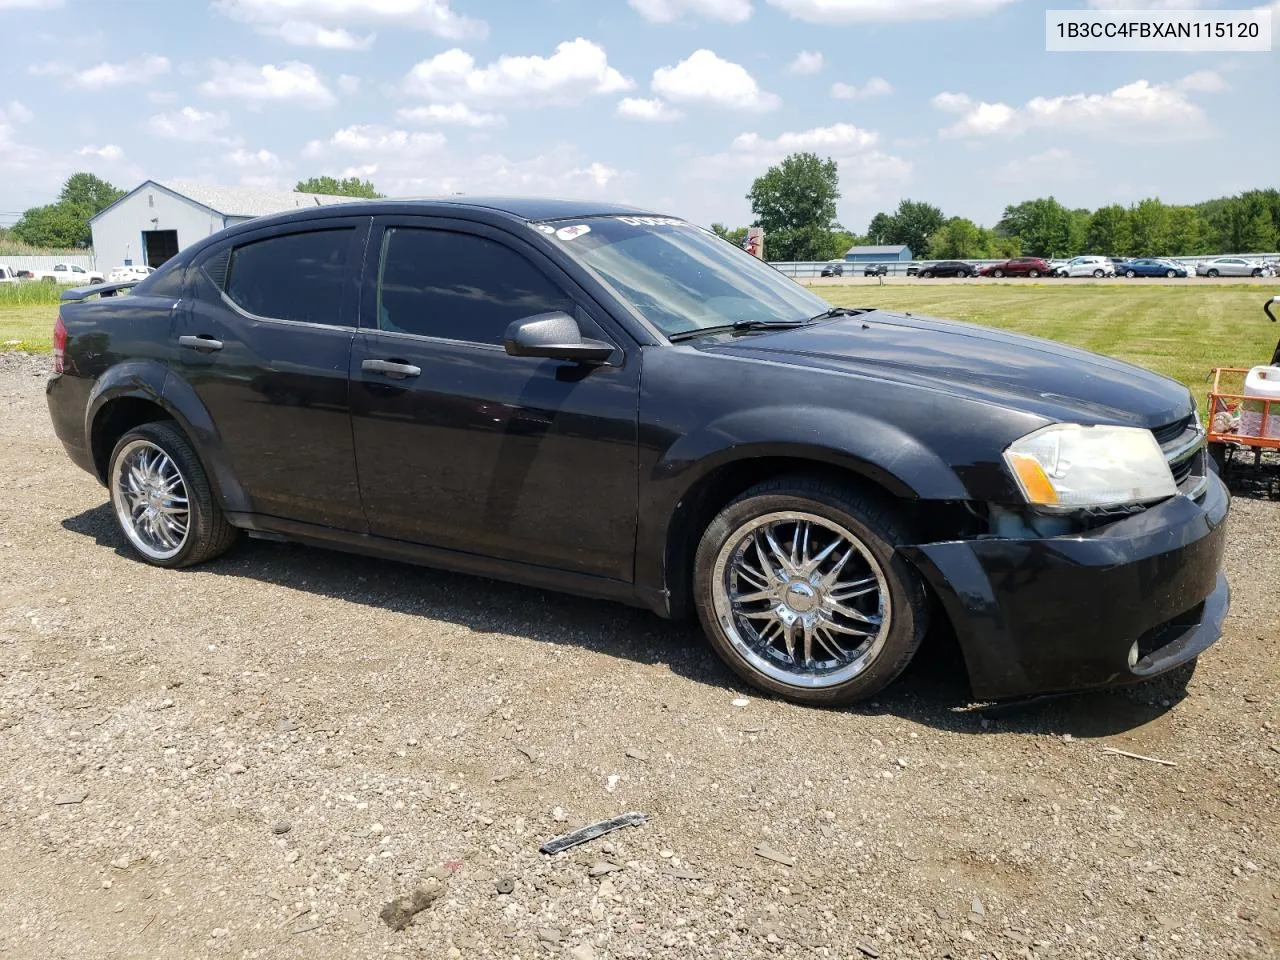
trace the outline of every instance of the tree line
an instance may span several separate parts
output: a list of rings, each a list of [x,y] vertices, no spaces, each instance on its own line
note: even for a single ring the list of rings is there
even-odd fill
[[[819,261],[840,258],[851,245],[907,245],[917,259],[999,259],[1017,256],[1064,258],[1085,254],[1121,257],[1183,256],[1276,251],[1280,246],[1280,189],[1259,189],[1189,205],[1169,205],[1153,197],[1128,206],[1114,204],[1094,210],[1066,207],[1051,196],[1008,205],[994,227],[982,226],[965,217],[947,217],[939,207],[923,201],[903,200],[893,212],[876,213],[862,236],[846,230],[836,220],[836,202],[840,198],[838,164],[811,153],[794,153],[756,179],[747,195],[753,214],[752,225],[764,228],[766,256],[774,261]],[[731,229],[715,222],[711,229],[741,246],[748,228]]]

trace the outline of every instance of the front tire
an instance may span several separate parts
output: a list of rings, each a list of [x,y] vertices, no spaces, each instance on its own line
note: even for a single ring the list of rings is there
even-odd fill
[[[920,579],[896,552],[897,545],[911,542],[892,509],[878,500],[843,486],[807,477],[789,477],[758,484],[724,508],[703,534],[695,557],[694,596],[702,624],[715,651],[739,677],[756,687],[811,706],[843,706],[876,694],[902,673],[921,643],[928,622],[925,592]]]
[[[1176,271],[1172,270],[1168,270],[1165,275],[1169,279],[1176,279],[1177,275]]]
[[[151,565],[169,568],[192,566],[222,554],[233,544],[239,532],[228,523],[216,501],[203,468],[189,440],[175,424],[163,421],[144,424],[126,433],[117,443],[109,461],[108,478],[114,517],[129,545],[140,558]]]
[[[1251,277],[1256,278],[1260,278],[1264,275],[1262,269],[1255,268],[1251,273]]]
[[[997,279],[1005,277],[1004,271],[999,269],[992,271],[992,276]]]
[[[1127,270],[1125,274],[1126,278],[1132,279],[1136,277],[1136,272],[1132,270]]]
[[[1207,276],[1210,278],[1216,278],[1220,275],[1218,270],[1214,269],[1207,270]]]
[[[1039,278],[1040,274],[1038,270],[1033,269],[1029,271],[1028,276],[1033,279]]]

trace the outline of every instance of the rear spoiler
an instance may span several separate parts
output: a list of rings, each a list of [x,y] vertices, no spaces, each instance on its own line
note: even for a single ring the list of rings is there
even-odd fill
[[[118,291],[132,288],[140,283],[142,279],[137,279],[118,283],[101,283],[88,286],[69,289],[61,292],[60,301],[82,301],[93,296],[107,297],[116,295]]]

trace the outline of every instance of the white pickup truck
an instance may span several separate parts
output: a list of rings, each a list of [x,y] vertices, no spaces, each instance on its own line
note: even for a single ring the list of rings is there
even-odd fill
[[[52,282],[69,285],[87,285],[105,283],[105,276],[100,272],[72,264],[58,263],[50,270],[32,270],[32,279],[39,281]]]
[[[15,284],[21,281],[15,271],[9,267],[4,265],[0,265],[0,284]]]

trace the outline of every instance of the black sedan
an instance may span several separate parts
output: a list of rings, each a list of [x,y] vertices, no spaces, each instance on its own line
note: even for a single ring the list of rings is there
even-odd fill
[[[959,261],[941,261],[921,268],[918,275],[923,278],[944,277],[969,278],[977,275],[977,270],[973,265]]]
[[[1218,637],[1229,599],[1220,571],[1229,498],[1209,464],[1190,391],[1149,371],[1043,340],[881,309],[834,307],[762,262],[682,219],[590,202],[469,198],[456,201],[370,201],[301,210],[238,224],[187,247],[123,298],[124,282],[64,293],[46,392],[55,429],[72,460],[105,484],[121,543],[156,567],[188,567],[228,551],[242,531],[638,604],[668,618],[697,613],[714,650],[748,683],[803,703],[834,706],[876,694],[915,657],[931,619],[951,622],[976,698],[992,700],[1135,682],[1192,661]]]
[[[864,277],[882,276],[886,276],[889,271],[888,265],[883,263],[877,264],[867,264],[864,268],[863,273]]]

